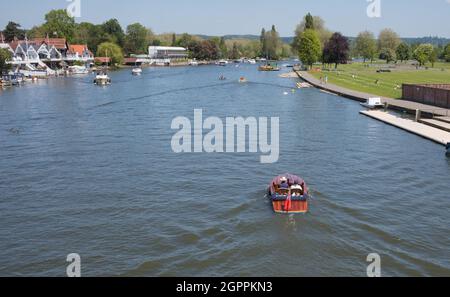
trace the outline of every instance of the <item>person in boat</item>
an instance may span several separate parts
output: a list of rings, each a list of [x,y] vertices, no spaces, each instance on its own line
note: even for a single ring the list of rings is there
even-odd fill
[[[292,197],[301,197],[303,194],[303,190],[302,186],[301,186],[297,184],[295,186],[294,184],[291,188]]]
[[[280,180],[280,189],[287,190],[285,189],[289,189],[288,179],[286,177],[282,177]]]

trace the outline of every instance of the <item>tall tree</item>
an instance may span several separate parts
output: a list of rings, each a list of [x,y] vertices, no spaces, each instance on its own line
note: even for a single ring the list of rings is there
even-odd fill
[[[327,41],[328,41],[332,34],[332,32],[326,28],[325,23],[325,22],[321,17],[317,16],[313,16],[313,21],[312,21],[314,29],[316,31],[321,42],[321,46],[323,47]],[[305,16],[300,23],[296,26],[295,35],[294,39],[292,44],[293,50],[298,51],[298,47],[297,47],[299,44],[298,39],[299,41],[300,36],[307,28],[308,25],[306,20],[307,16]]]
[[[233,45],[232,50],[230,54],[230,58],[232,59],[236,59],[240,58],[240,54],[237,42],[234,42]]]
[[[226,38],[222,37],[221,36],[219,45],[220,53],[220,58],[224,58],[228,56],[228,49],[226,44],[225,39]]]
[[[112,41],[116,43],[120,46],[123,47],[124,44],[125,34],[118,20],[116,19],[111,19],[102,24],[102,29],[105,33],[109,34],[112,38]]]
[[[381,59],[385,59],[387,63],[396,60],[396,52],[397,48],[401,42],[400,38],[396,32],[395,32],[391,29],[385,29],[380,32],[378,40],[378,48],[380,53],[380,57]]]
[[[301,59],[302,63],[311,67],[316,62],[320,59],[321,53],[321,44],[320,40],[316,31],[309,29],[303,32],[300,36],[298,40],[298,45],[297,45],[300,61]]]
[[[120,64],[122,63],[124,58],[122,50],[117,44],[109,42],[106,42],[99,45],[98,48],[97,52],[97,56],[102,57],[106,57],[106,56],[110,58],[113,64]]]
[[[266,37],[265,38],[267,50],[267,55],[270,60],[274,60],[278,59],[278,52],[280,48],[280,44],[281,44],[279,35],[277,31],[276,30],[275,25],[273,25],[271,31],[266,33]]]
[[[267,42],[266,37],[266,31],[264,27],[261,32],[260,40],[261,46],[261,54],[262,56],[267,58],[268,56]]]
[[[176,34],[174,32],[172,35],[172,46],[175,46],[177,42]]]
[[[335,68],[337,68],[338,64],[346,64],[349,58],[349,52],[350,46],[347,38],[340,33],[336,32],[332,36],[325,46],[323,53],[323,62],[330,64],[335,64]]]
[[[139,23],[135,23],[128,26],[127,28],[125,40],[124,50],[127,55],[132,53],[137,54],[142,54],[147,52],[148,41],[147,43],[148,30],[144,26]]]
[[[364,32],[359,33],[356,39],[355,44],[355,48],[356,54],[364,59],[364,64],[368,59],[372,62],[375,57],[376,53],[376,41],[373,33],[372,33],[368,31],[364,31]]]
[[[409,45],[407,43],[404,42],[400,43],[396,50],[396,58],[402,62],[409,60],[411,57],[411,49]]]
[[[23,39],[25,34],[25,31],[21,29],[21,25],[17,23],[10,21],[6,26],[3,32],[5,42],[10,42],[16,37],[19,39]]]
[[[43,26],[45,32],[51,37],[66,38],[70,43],[73,39],[75,34],[75,29],[76,27],[74,18],[69,16],[66,10],[62,9],[58,10],[52,10],[44,16],[46,21]]]
[[[314,20],[313,16],[309,13],[305,16],[305,29],[313,29],[313,30],[315,29],[314,24]]]

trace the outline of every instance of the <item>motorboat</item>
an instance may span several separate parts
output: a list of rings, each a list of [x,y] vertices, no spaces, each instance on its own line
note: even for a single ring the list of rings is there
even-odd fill
[[[219,60],[216,64],[219,66],[227,66],[228,65],[228,61],[226,60]]]
[[[367,101],[363,103],[361,103],[361,105],[369,109],[373,109],[382,108],[384,107],[384,105],[379,97],[373,97],[375,98],[371,98],[367,99]]]
[[[193,60],[192,59],[189,63],[189,66],[198,66],[199,64],[197,61]]]
[[[241,77],[239,80],[239,83],[247,83],[248,82],[246,78],[245,77]]]
[[[136,67],[132,69],[132,75],[139,76],[142,74],[142,69],[140,67]]]
[[[271,200],[274,212],[282,214],[296,214],[307,213],[309,209],[309,199],[308,188],[304,180],[296,175],[288,174],[284,174],[273,179],[268,188],[268,195]]]
[[[104,73],[98,73],[95,78],[94,81],[95,84],[101,86],[109,85],[111,84],[111,80],[109,76],[105,73],[107,72],[102,72]]]

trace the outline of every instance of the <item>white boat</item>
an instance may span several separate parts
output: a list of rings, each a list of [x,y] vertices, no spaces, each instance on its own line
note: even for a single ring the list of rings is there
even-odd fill
[[[228,65],[228,61],[226,60],[219,60],[216,64],[220,66],[224,66]]]
[[[132,69],[132,74],[136,76],[138,76],[142,74],[142,69],[138,67]]]
[[[189,62],[189,66],[198,66],[199,64],[197,61],[193,60]]]
[[[105,73],[101,73],[96,75],[94,82],[97,85],[103,86],[105,85],[109,85],[111,84],[111,80],[107,74]]]
[[[81,75],[88,74],[89,72],[89,70],[84,66],[80,66],[74,65],[76,66],[70,66],[69,69],[69,73],[73,75]]]
[[[256,60],[254,59],[249,59],[248,62],[250,64],[256,64]]]
[[[384,107],[384,105],[381,100],[381,98],[377,97],[372,97],[374,98],[369,98],[365,103],[361,103],[361,105],[367,108],[372,109],[380,108]]]

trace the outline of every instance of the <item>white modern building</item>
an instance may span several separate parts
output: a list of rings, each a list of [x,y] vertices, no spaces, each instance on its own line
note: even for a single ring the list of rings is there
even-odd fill
[[[187,49],[182,47],[176,47],[154,46],[150,46],[149,49],[149,58],[152,59],[184,59],[188,57]]]

